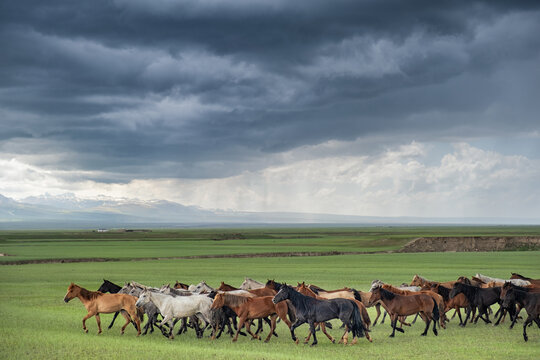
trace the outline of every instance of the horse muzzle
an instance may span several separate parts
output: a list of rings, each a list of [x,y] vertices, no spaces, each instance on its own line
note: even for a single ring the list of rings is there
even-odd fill
[[[63,299],[65,303],[67,303],[72,299],[69,299],[65,297],[64,299]]]

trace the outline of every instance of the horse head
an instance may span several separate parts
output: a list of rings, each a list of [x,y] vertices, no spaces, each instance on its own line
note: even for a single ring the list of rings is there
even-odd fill
[[[276,304],[282,301],[290,298],[290,292],[293,291],[291,287],[285,283],[281,285],[280,289],[276,295],[272,298],[272,303]]]
[[[72,282],[68,287],[67,292],[64,298],[64,302],[68,302],[75,297],[80,293],[80,287],[75,284]]]

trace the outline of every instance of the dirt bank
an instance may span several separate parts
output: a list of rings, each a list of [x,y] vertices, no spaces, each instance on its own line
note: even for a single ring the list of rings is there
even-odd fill
[[[417,252],[463,252],[486,251],[506,251],[529,250],[540,250],[540,238],[523,236],[515,237],[493,237],[476,236],[472,237],[427,237],[414,239],[405,245],[398,252],[412,253]]]

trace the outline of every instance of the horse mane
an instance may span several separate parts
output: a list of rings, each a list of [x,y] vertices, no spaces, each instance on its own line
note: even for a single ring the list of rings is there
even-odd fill
[[[448,301],[449,300],[449,296],[451,289],[448,288],[444,286],[440,285],[438,285],[437,289],[437,293],[443,297],[444,301]]]
[[[384,284],[379,287],[394,294],[409,294],[406,292],[407,290],[400,289],[389,284]]]
[[[380,287],[377,289],[380,289],[381,297],[382,299],[386,299],[391,300],[395,298],[396,296],[396,294],[383,288],[384,287]]]
[[[222,295],[224,299],[224,305],[227,306],[232,307],[236,307],[241,305],[249,301],[251,298],[236,295],[228,294],[223,293]]]
[[[81,297],[85,299],[86,300],[93,300],[103,295],[103,293],[98,291],[91,291],[84,288],[80,286],[76,285],[75,286],[79,287]]]
[[[299,286],[297,292],[299,292],[301,294],[303,293],[299,290],[302,289],[304,289],[307,294],[309,294],[310,295],[302,294],[308,296],[315,298],[318,296],[314,291],[304,284],[303,286]]]
[[[329,292],[328,291],[318,286],[311,284],[309,284],[308,287],[317,294],[321,291],[325,292]]]
[[[312,297],[303,294],[295,290],[290,286],[286,284],[282,284],[282,289],[287,288],[289,292],[289,299],[292,303],[297,314],[303,314],[309,311],[315,301],[319,301]],[[313,289],[308,289],[311,290]]]

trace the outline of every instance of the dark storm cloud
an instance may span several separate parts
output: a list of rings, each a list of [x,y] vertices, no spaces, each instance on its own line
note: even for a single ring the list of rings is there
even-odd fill
[[[375,135],[392,139],[403,134],[403,141],[539,131],[537,121],[540,73],[536,65],[540,59],[540,7],[536,1],[487,1],[483,2],[431,1],[205,1],[85,1],[5,1],[1,7],[0,60],[0,152],[13,155],[52,152],[68,153],[60,163],[47,165],[69,169],[102,170],[110,175],[109,181],[168,176],[189,177],[229,176],[243,170],[267,165],[264,155],[333,139],[348,140]],[[515,89],[526,89],[518,97]]]

